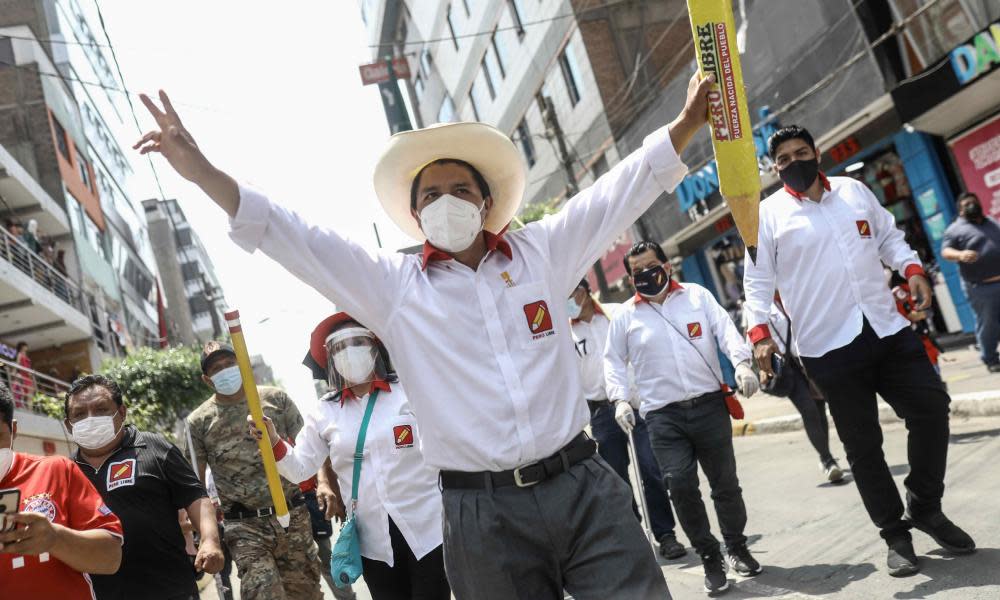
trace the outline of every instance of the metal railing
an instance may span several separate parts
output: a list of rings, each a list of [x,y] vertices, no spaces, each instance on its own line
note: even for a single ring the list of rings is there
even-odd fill
[[[24,367],[18,364],[4,359],[0,359],[0,380],[6,385],[13,395],[16,408],[25,409],[44,414],[40,407],[35,406],[34,397],[39,393],[55,398],[59,398],[71,388],[70,384],[57,378]]]
[[[13,265],[65,302],[80,312],[85,313],[83,299],[79,286],[57,270],[43,258],[31,250],[20,240],[16,238],[4,229],[0,229],[0,257]]]

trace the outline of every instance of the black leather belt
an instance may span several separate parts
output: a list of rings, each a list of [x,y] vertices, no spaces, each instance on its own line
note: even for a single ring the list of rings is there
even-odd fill
[[[670,403],[665,406],[649,412],[651,414],[664,412],[670,409],[688,409],[710,401],[721,401],[725,399],[726,394],[722,390],[705,394],[686,400]]]
[[[542,460],[510,470],[499,472],[482,471],[478,472],[440,471],[440,481],[443,489],[481,489],[516,486],[521,487],[530,487],[566,471],[573,465],[594,455],[596,451],[596,443],[582,432],[556,453]]]
[[[273,506],[269,506],[261,509],[245,509],[247,510],[234,509],[223,514],[224,520],[242,520],[247,519],[268,517],[276,514]],[[289,506],[292,508],[305,505],[305,500],[304,496],[298,494],[289,500]]]

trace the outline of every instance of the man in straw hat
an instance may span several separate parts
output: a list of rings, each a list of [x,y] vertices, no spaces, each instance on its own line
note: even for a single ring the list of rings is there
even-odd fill
[[[578,598],[659,599],[670,597],[655,557],[631,511],[632,496],[626,484],[595,452],[594,443],[583,432],[589,413],[578,398],[580,382],[564,301],[590,266],[664,191],[672,190],[688,171],[678,156],[706,120],[709,78],[691,80],[684,108],[673,122],[649,135],[641,147],[567,203],[559,213],[508,235],[504,232],[522,202],[526,167],[506,134],[481,123],[444,124],[393,135],[375,169],[374,186],[382,206],[401,229],[425,243],[422,255],[368,251],[332,230],[308,225],[298,216],[215,168],[204,156],[161,91],[162,109],[146,96],[141,98],[159,125],[136,144],[142,153],[160,152],[181,175],[199,185],[230,216],[231,238],[248,252],[259,248],[370,328],[391,351],[423,431],[422,451],[427,463],[442,472],[445,562],[457,598],[562,598],[564,588]]]

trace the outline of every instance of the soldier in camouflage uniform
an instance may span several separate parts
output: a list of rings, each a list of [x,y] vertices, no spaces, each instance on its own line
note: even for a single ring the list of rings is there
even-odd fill
[[[281,479],[290,511],[291,522],[287,533],[276,520],[257,442],[248,434],[246,420],[248,412],[234,352],[229,346],[209,341],[202,352],[202,369],[205,382],[217,392],[188,416],[194,452],[203,479],[205,464],[211,467],[226,522],[225,540],[239,571],[241,597],[245,600],[321,600],[320,573],[316,546],[313,540],[309,511],[297,484]],[[272,387],[258,387],[263,413],[273,420],[281,437],[293,439],[304,423],[295,405],[283,391]]]

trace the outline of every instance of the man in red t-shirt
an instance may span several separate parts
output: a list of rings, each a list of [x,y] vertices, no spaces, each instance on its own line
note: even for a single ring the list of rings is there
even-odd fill
[[[79,469],[66,457],[42,457],[12,452],[17,423],[13,419],[13,399],[9,390],[0,382],[0,490],[16,489],[20,491],[20,503],[17,513],[4,515],[8,527],[13,524],[13,530],[0,533],[0,585],[4,598],[30,598],[40,600],[91,600],[95,597],[87,573],[112,574],[118,570],[121,560],[122,529],[120,521],[105,505],[100,495]]]

